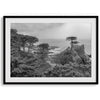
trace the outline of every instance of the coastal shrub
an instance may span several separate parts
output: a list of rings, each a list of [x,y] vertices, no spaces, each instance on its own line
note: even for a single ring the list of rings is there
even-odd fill
[[[84,66],[83,64],[71,63],[70,64],[66,64],[63,66],[64,65],[60,66],[58,65],[51,69],[52,70],[49,69],[48,71],[44,72],[44,77],[90,77],[91,76],[91,72],[90,69],[91,69],[90,65],[86,65]]]
[[[14,68],[11,75],[13,77],[30,77],[34,76],[34,68],[32,66],[28,66],[24,64],[20,64],[18,68]]]

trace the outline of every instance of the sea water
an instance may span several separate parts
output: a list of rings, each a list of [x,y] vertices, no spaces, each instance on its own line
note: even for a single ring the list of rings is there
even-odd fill
[[[41,39],[40,38],[39,43],[48,43],[50,47],[51,46],[57,46],[58,48],[58,50],[62,51],[66,49],[66,48],[70,46],[70,42],[65,40],[66,39]],[[84,44],[85,50],[85,51],[87,54],[91,54],[91,40],[87,39],[79,39],[81,40],[77,40],[79,41],[79,45],[80,45]]]

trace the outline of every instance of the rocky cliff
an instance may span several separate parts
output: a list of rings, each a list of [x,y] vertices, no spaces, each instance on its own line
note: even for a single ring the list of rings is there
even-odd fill
[[[73,63],[74,62],[79,64],[84,63],[82,64],[86,64],[90,62],[90,58],[89,57],[85,52],[85,50],[84,45],[77,45],[73,46],[73,47],[72,51],[70,47],[69,47],[65,50],[59,54],[55,56],[57,57],[54,58],[56,63],[61,63],[62,65],[67,64],[71,62]]]

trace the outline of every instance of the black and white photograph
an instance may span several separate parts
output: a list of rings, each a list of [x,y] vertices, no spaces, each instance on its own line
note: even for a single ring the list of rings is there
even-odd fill
[[[4,79],[4,83],[8,83],[17,84],[17,83],[22,84],[26,83],[27,84],[41,84],[45,83],[46,84],[50,83],[57,84],[61,83],[62,84],[79,84],[83,83],[90,84],[97,84],[98,78],[98,61],[97,57],[98,53],[97,47],[98,49],[98,36],[98,16],[24,16],[4,16],[4,31],[5,51],[4,56],[5,54]]]

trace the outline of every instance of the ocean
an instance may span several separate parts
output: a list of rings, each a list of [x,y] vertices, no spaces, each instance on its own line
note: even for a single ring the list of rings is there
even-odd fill
[[[61,51],[65,50],[69,45],[70,47],[70,42],[65,40],[66,39],[41,39],[40,38],[39,43],[48,43],[50,47],[51,46],[56,46],[60,48],[59,50]],[[84,44],[85,48],[85,52],[88,54],[91,54],[91,40],[83,39],[79,39],[81,40],[77,40],[79,41],[79,45]]]

